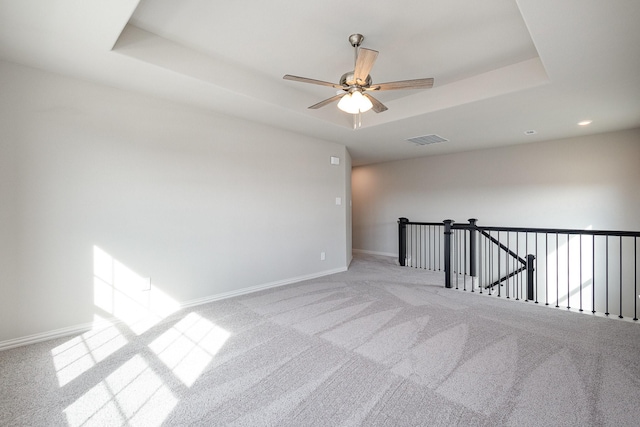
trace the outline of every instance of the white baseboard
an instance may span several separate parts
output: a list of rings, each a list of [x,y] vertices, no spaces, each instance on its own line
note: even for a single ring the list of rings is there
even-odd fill
[[[18,338],[2,341],[0,341],[0,351],[36,343],[62,337],[83,333],[89,330],[94,326],[92,322],[58,329],[42,333],[34,334]]]
[[[202,298],[187,301],[181,304],[181,308],[186,308],[200,305],[224,299],[256,292],[285,285],[296,283],[321,277],[347,271],[347,267],[341,267],[341,268],[319,272],[308,275],[291,278],[280,281],[276,281],[237,290],[214,295]]]
[[[383,252],[366,250],[362,249],[352,249],[352,252],[366,254],[384,256],[397,258],[398,254]]]
[[[335,269],[323,271],[307,275],[295,277],[279,281],[270,282],[233,291],[217,294],[202,298],[187,301],[180,304],[180,309],[192,307],[216,301],[286,285],[300,282],[347,271],[347,267],[343,267]],[[86,323],[35,334],[8,340],[0,341],[0,351],[7,350],[13,348],[37,343],[63,337],[84,333],[100,325],[94,322]],[[113,318],[99,323],[102,324],[111,324],[120,322],[118,318]]]

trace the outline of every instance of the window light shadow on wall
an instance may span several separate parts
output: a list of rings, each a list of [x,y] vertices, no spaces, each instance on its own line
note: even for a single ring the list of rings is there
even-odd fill
[[[139,335],[153,326],[170,314],[178,310],[179,304],[155,286],[151,285],[150,279],[141,276],[100,248],[94,245],[94,302],[96,306],[126,323],[132,331]]]
[[[145,340],[145,333],[167,316],[177,311],[180,305],[155,287],[144,278],[97,246],[93,249],[94,259],[94,301],[97,311],[113,317],[95,315],[93,329],[54,348],[51,353],[60,388],[72,387],[75,392],[86,383],[86,390],[63,410],[69,425],[73,427],[87,425],[134,425],[157,426],[163,423],[180,400],[168,385],[179,383],[189,389],[198,379],[230,336],[229,332],[194,312],[187,312],[154,329],[154,339]],[[90,375],[92,380],[84,382],[83,375]],[[146,347],[139,344],[151,341]],[[130,352],[135,347],[138,351]]]

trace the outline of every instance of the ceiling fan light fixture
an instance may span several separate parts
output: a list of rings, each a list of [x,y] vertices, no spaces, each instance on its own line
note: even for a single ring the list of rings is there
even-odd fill
[[[345,94],[340,100],[338,104],[338,108],[343,111],[350,114],[356,114],[365,112],[370,110],[374,106],[371,102],[367,97],[363,96],[361,92],[356,90],[351,93]]]
[[[364,91],[383,91],[402,89],[428,89],[432,87],[434,82],[434,78],[425,78],[382,83],[377,83],[374,87],[369,73],[375,62],[379,52],[371,49],[360,47],[364,37],[360,34],[354,34],[349,37],[350,44],[354,47],[355,59],[354,69],[342,75],[338,84],[309,78],[286,74],[283,77],[284,79],[339,89],[337,94],[308,107],[310,109],[318,109],[339,100],[338,107],[341,111],[354,115],[354,123],[356,123],[356,115],[360,121],[360,114],[372,110],[376,113],[381,113],[389,109],[369,92],[365,94]]]

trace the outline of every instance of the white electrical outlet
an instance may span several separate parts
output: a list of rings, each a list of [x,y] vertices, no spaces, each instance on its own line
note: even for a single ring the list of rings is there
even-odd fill
[[[325,252],[321,252],[320,256],[320,260],[324,261],[326,257],[326,256]]]
[[[336,197],[335,201],[336,205],[341,205],[342,203],[342,199],[340,197]]]

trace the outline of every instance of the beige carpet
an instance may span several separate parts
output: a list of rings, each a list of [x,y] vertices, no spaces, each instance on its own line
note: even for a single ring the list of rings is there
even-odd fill
[[[640,325],[443,288],[441,274],[396,266],[392,258],[357,255],[348,272],[213,303],[178,312],[138,336],[123,323],[75,336],[0,352],[0,426],[115,425],[361,426],[483,426],[640,425]]]

